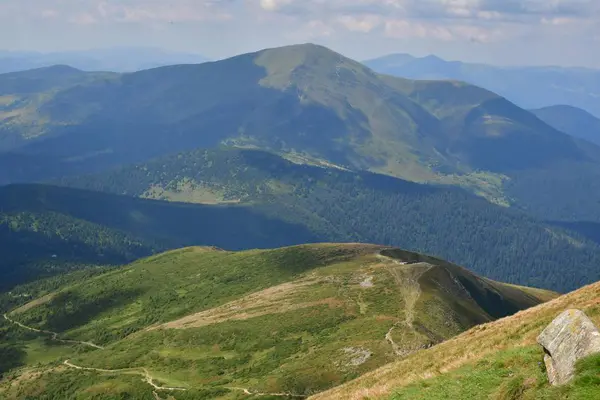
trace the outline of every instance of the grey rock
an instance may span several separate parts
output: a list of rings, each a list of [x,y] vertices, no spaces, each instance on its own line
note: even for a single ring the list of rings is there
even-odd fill
[[[537,340],[543,347],[546,354],[544,359],[547,370],[549,382],[553,385],[562,385],[567,383],[574,377],[576,362],[580,359],[596,353],[600,353],[600,332],[591,320],[581,310],[567,310],[561,314],[539,335]]]

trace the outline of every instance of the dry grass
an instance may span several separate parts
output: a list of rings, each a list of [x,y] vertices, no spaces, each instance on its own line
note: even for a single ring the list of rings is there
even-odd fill
[[[174,202],[180,202],[215,205],[216,204],[236,204],[241,202],[241,199],[227,200],[224,199],[224,193],[219,189],[202,184],[187,178],[185,178],[175,184],[175,188],[168,189],[160,185],[153,185],[140,197],[144,198],[164,200]]]
[[[0,381],[0,398],[8,400],[17,400],[18,398],[14,391],[16,389],[24,385],[28,385],[34,382],[38,385],[39,379],[48,373],[64,371],[66,369],[63,365],[47,369],[33,368],[21,369],[14,379]],[[41,396],[44,391],[44,387],[40,386],[37,390],[37,394]]]
[[[328,399],[349,399],[356,400],[386,398],[392,394],[395,389],[415,382],[419,380],[433,377],[456,369],[466,364],[474,362],[499,350],[535,344],[537,336],[552,319],[566,309],[577,308],[587,312],[596,324],[600,324],[600,283],[596,283],[536,307],[518,313],[513,316],[475,327],[456,337],[429,349],[418,352],[401,361],[389,364],[346,384],[311,397],[315,400]]]
[[[49,302],[55,297],[56,293],[53,293],[49,294],[34,300],[10,312],[10,314],[16,314],[23,313],[30,310],[31,309]]]
[[[341,306],[343,302],[332,297],[310,302],[299,302],[304,291],[309,290],[311,286],[321,284],[324,280],[309,278],[275,286],[261,291],[212,309],[193,314],[171,322],[150,328],[149,330],[162,329],[182,329],[195,328],[227,321],[238,320],[245,320],[269,314],[276,314],[326,304],[332,307]]]

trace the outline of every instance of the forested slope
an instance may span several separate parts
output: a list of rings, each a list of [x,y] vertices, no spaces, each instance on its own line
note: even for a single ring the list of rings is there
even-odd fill
[[[323,240],[371,242],[398,246],[437,255],[470,268],[483,275],[500,280],[566,291],[599,278],[600,253],[596,244],[575,233],[550,225],[513,210],[493,205],[462,190],[417,184],[382,175],[295,164],[276,155],[261,151],[234,149],[205,150],[201,149],[169,156],[102,174],[63,180],[60,184],[133,196],[151,197],[181,202],[236,204],[274,219],[302,226]]]
[[[318,237],[303,226],[273,219],[249,208],[230,206],[208,206],[192,204],[180,204],[132,198],[82,190],[39,185],[12,185],[0,189],[0,246],[2,253],[0,264],[0,288],[6,289],[15,284],[58,274],[65,271],[101,264],[120,265],[151,254],[157,251],[197,244],[209,244],[234,249],[275,246],[317,241]]]

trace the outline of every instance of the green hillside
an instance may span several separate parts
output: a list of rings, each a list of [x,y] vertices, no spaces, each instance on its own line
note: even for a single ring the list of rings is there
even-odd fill
[[[57,339],[74,341],[71,355],[64,348],[56,358],[35,366],[27,364],[0,385],[1,394],[8,399],[35,396],[43,386],[47,400],[64,397],[81,398],[93,392],[98,399],[127,395],[136,398],[152,398],[152,385],[135,384],[131,377],[142,375],[157,386],[172,388],[160,392],[176,398],[239,398],[246,391],[252,394],[282,394],[305,396],[339,384],[420,349],[427,348],[475,325],[509,315],[555,297],[554,293],[503,284],[475,276],[465,269],[438,259],[391,248],[356,244],[320,244],[234,253],[212,248],[187,248],[144,259],[123,268],[83,280],[69,282],[61,288],[10,312],[5,322],[37,329],[59,333]]]
[[[379,243],[437,255],[470,268],[478,273],[498,280],[563,291],[567,291],[598,279],[599,250],[597,244],[569,231],[539,221],[509,209],[493,205],[460,190],[416,184],[382,175],[297,164],[264,151],[233,149],[206,150],[201,149],[162,158],[101,174],[61,180],[61,184],[91,190],[181,202],[200,203],[207,207],[215,206],[242,207],[271,218],[304,227],[322,241]],[[231,245],[208,240],[194,244],[210,244],[231,249]],[[287,237],[283,231],[275,237]],[[277,247],[274,242],[266,247]]]
[[[9,74],[13,82],[2,93],[5,111],[0,118],[0,135],[5,143],[0,149],[18,151],[22,157],[39,157],[52,166],[37,170],[27,161],[13,172],[5,173],[4,182],[47,179],[141,161],[162,155],[202,147],[213,147],[224,143],[247,147],[255,147],[357,169],[379,172],[414,181],[442,183],[464,187],[496,203],[519,206],[545,218],[568,219],[576,213],[585,215],[585,220],[600,220],[599,209],[585,199],[598,197],[583,190],[582,183],[596,180],[600,170],[600,148],[586,145],[544,123],[533,115],[491,92],[463,83],[443,81],[415,81],[379,75],[362,65],[320,46],[307,44],[266,50],[211,63],[172,66],[120,75],[114,74],[102,75],[60,70],[70,79],[57,79],[51,89],[46,84],[30,85],[32,72]],[[571,196],[551,196],[553,201],[544,200],[537,193],[567,193]],[[56,75],[56,70],[35,70],[35,76]],[[30,93],[30,88],[39,88],[35,94]],[[577,177],[574,185],[568,177]]]
[[[596,354],[579,362],[574,380],[570,384],[554,387],[549,384],[544,363],[544,350],[536,341],[537,337],[548,324],[560,314],[569,309],[579,309],[585,312],[596,325],[600,325],[600,283],[596,283],[510,317],[475,327],[452,339],[426,350],[415,353],[402,360],[387,365],[346,384],[310,398],[315,400],[368,399],[410,400],[427,399],[470,398],[507,400],[511,399],[554,400],[572,399],[581,400],[593,400],[600,397],[600,387],[598,375],[600,368],[600,357]]]

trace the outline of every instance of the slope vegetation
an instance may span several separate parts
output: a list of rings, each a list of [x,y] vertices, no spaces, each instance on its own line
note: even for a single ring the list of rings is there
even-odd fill
[[[160,155],[201,147],[213,147],[223,143],[256,147],[288,154],[296,154],[351,168],[379,172],[415,181],[439,182],[466,187],[495,201],[522,206],[554,219],[567,219],[569,211],[585,213],[600,220],[600,214],[591,204],[581,207],[578,200],[594,196],[584,196],[581,188],[567,191],[568,180],[551,180],[560,171],[567,176],[578,176],[581,182],[594,180],[600,172],[600,148],[582,144],[494,93],[463,83],[440,81],[415,81],[379,75],[362,65],[320,46],[307,44],[266,50],[211,63],[172,66],[120,75],[100,75],[71,70],[58,72],[68,77],[55,80],[44,77],[57,75],[56,69],[30,71],[0,76],[0,82],[10,81],[0,93],[4,105],[0,124],[1,150],[18,150],[21,156],[36,156],[56,166],[39,170],[27,164],[4,177],[9,183],[19,179],[42,179],[146,160]],[[560,212],[531,198],[535,193],[568,192],[573,196],[552,197],[565,210]],[[44,83],[31,84],[31,73],[40,82],[54,82],[50,88]]]
[[[234,253],[212,248],[187,248],[152,257],[118,270],[67,285],[47,297],[8,313],[7,318],[24,326],[55,333],[59,339],[78,342],[89,347],[83,354],[72,354],[68,361],[56,360],[57,368],[40,378],[31,370],[25,384],[3,384],[5,397],[35,394],[41,385],[74,395],[82,395],[87,389],[72,381],[79,378],[93,387],[104,387],[98,398],[108,398],[121,388],[130,395],[151,396],[152,390],[167,391],[175,398],[218,389],[223,398],[233,398],[244,393],[303,397],[351,379],[391,361],[445,340],[477,324],[501,318],[555,297],[551,292],[508,285],[481,278],[462,268],[435,258],[386,247],[356,244],[317,244],[271,250]],[[149,385],[135,390],[128,386],[128,377],[141,372]]]
[[[210,206],[170,203],[71,189],[40,185],[15,185],[0,188],[0,248],[2,252],[0,263],[0,289],[7,289],[16,284],[91,265],[120,265],[162,250],[190,245],[208,244],[234,249],[261,247],[273,247],[314,241],[318,238],[305,227],[270,218],[247,208],[220,206]]]
[[[598,272],[598,245],[578,235],[541,222],[506,208],[492,205],[461,190],[422,185],[370,173],[296,164],[264,151],[233,149],[205,150],[201,149],[165,157],[101,174],[61,180],[61,184],[99,191],[172,201],[224,205],[246,207],[273,219],[304,227],[323,241],[380,243],[436,255],[468,267],[480,274],[502,281],[566,291],[600,279]],[[231,249],[231,245],[212,242],[186,243],[187,244],[210,244]],[[278,232],[277,237],[286,238],[286,232]],[[571,271],[568,278],[563,275],[565,270]]]
[[[544,351],[536,342],[536,338],[547,325],[564,310],[575,308],[583,310],[596,324],[600,326],[600,284],[596,283],[539,306],[520,312],[513,316],[478,326],[448,341],[412,355],[403,360],[385,366],[339,388],[314,396],[314,400],[325,399],[431,399],[460,398],[535,399],[596,399],[600,394],[600,388],[598,384],[599,356],[592,357],[579,365],[578,376],[573,383],[562,387],[554,388],[548,384],[543,359]]]

